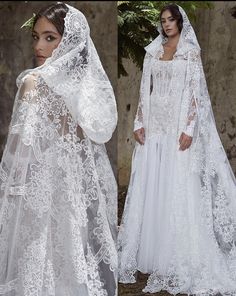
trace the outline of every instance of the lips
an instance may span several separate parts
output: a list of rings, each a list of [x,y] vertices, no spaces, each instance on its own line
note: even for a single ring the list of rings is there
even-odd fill
[[[41,59],[45,59],[47,57],[40,55],[36,55],[36,58]]]
[[[171,29],[167,29],[166,32],[172,31],[171,30]]]

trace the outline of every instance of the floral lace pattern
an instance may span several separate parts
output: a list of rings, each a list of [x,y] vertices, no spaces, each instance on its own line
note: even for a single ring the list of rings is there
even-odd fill
[[[112,86],[105,71],[104,70],[93,42],[90,36],[90,29],[87,21],[84,15],[78,10],[68,5],[69,8],[65,18],[65,29],[60,43],[43,65],[33,70],[27,70],[20,74],[17,80],[18,86],[26,74],[33,72],[41,76],[47,84],[55,93],[62,97],[75,122],[77,122],[87,136],[94,141],[98,143],[104,143],[109,141],[117,125],[117,111],[116,102]]]
[[[155,58],[152,64],[151,74],[153,83],[153,88],[152,92],[150,96],[150,111],[149,122],[147,132],[150,137],[154,135],[169,134],[176,135],[178,127],[178,118],[180,102],[177,98],[181,98],[181,92],[183,91],[186,73],[186,72],[183,66],[184,64],[179,61],[161,61]]]
[[[101,64],[89,35],[89,29],[86,18],[77,10],[70,6],[65,19],[65,33],[59,46],[41,67],[24,71],[17,79],[18,87],[7,140],[0,167],[0,295],[37,296],[72,296],[76,295],[91,296],[115,296],[117,292],[116,273],[117,267],[116,234],[117,212],[117,184],[103,143],[109,140],[116,125],[117,117],[116,105],[113,90]]]
[[[116,183],[104,145],[95,143],[83,135],[60,96],[54,94],[39,76],[26,76],[21,89],[27,88],[27,84],[34,87],[21,96],[17,97],[9,130],[9,134],[1,164],[0,233],[0,293],[4,294],[17,288],[19,295],[57,295],[58,283],[62,280],[65,295],[74,295],[75,291],[84,295],[114,296],[116,292],[115,272],[117,264],[115,243],[116,223]],[[113,282],[108,282],[106,278],[114,278]]]
[[[165,271],[161,265],[151,272],[143,292],[148,293],[153,293],[165,290],[172,294],[180,293],[198,295],[236,295],[236,199],[236,180],[217,132],[201,59],[200,48],[196,36],[185,12],[179,7],[181,13],[183,17],[183,27],[177,49],[171,62],[178,71],[172,68],[164,69],[173,75],[166,75],[170,89],[163,87],[170,95],[172,90],[175,97],[179,101],[180,109],[173,108],[177,115],[177,132],[172,131],[178,141],[180,134],[184,132],[194,138],[185,158],[177,153],[175,158],[176,180],[172,185],[171,206],[166,214],[170,213],[169,227],[166,231],[171,233],[171,240],[168,245],[169,259]],[[143,211],[145,200],[144,189],[147,184],[141,182],[146,179],[144,175],[147,171],[145,161],[147,157],[146,152],[141,153],[142,149],[148,152],[137,144],[134,151],[131,176],[123,215],[118,238],[119,274],[119,281],[125,283],[134,283],[136,279],[136,272],[138,268],[138,256],[143,218]],[[151,80],[155,81],[158,76],[151,77],[161,70],[156,66],[164,52],[163,44],[166,40],[162,35],[159,27],[160,35],[149,45],[145,48],[146,52],[140,90],[139,108],[135,120],[135,127],[144,126],[146,137],[150,132],[150,118],[157,116],[159,112],[155,106],[159,97],[150,95]],[[168,129],[160,128],[164,123],[164,116],[162,112],[159,127],[157,121],[151,133],[168,134]],[[163,100],[159,107],[164,105],[164,114],[166,114],[166,125],[171,126],[168,116],[168,107]],[[187,184],[189,180],[195,180],[196,187]],[[170,82],[169,76],[177,78]],[[155,87],[160,87],[154,84],[154,94],[156,94]],[[172,99],[168,96],[169,106]],[[193,197],[196,191],[197,196]]]

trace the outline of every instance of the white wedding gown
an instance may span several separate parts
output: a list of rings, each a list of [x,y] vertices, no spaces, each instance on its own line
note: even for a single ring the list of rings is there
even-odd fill
[[[135,275],[136,270],[151,274],[144,292],[157,292],[161,290],[166,290],[171,293],[203,294],[226,293],[231,290],[236,291],[236,261],[228,261],[224,254],[220,249],[214,234],[212,226],[204,216],[209,206],[200,199],[201,191],[200,180],[199,176],[190,170],[193,145],[185,151],[179,151],[179,136],[178,132],[181,103],[181,95],[175,93],[175,88],[184,89],[187,61],[172,60],[168,61],[154,59],[151,65],[152,87],[150,98],[150,116],[144,145],[136,144],[133,156],[131,177],[127,195],[126,202],[119,235],[119,281],[125,283],[136,282]],[[172,85],[177,72],[178,74],[178,85]],[[235,191],[234,184],[229,182],[229,190]],[[193,118],[190,129],[194,127],[195,121]],[[230,180],[228,174],[223,177]],[[225,173],[224,165],[222,161],[222,168]],[[174,62],[176,67],[173,73]]]

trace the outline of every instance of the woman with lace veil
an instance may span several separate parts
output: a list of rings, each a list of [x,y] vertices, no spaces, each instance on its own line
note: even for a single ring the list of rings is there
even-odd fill
[[[131,177],[118,238],[119,281],[123,283],[135,283],[138,271],[150,274],[144,292],[154,293],[163,290],[173,294],[180,293],[202,295],[236,295],[236,181],[217,131],[201,59],[200,47],[193,29],[184,10],[176,4],[169,4],[163,8],[160,14],[159,36],[145,47],[146,52],[140,90],[140,99],[134,126],[134,132],[137,142],[133,153]]]
[[[37,68],[25,70],[17,78],[18,91],[15,99],[9,132],[0,167],[0,295],[13,296],[95,296],[116,296],[117,255],[115,242],[116,236],[116,210],[117,192],[116,183],[107,154],[104,143],[110,139],[117,123],[117,111],[113,89],[103,68],[91,38],[88,24],[84,15],[78,10],[64,3],[57,3],[43,8],[24,25],[31,25]]]

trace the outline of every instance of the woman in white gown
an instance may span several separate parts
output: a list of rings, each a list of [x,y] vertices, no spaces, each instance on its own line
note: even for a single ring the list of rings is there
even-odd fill
[[[137,270],[150,275],[143,291],[153,293],[164,289],[173,294],[181,293],[201,295],[213,295],[219,293],[223,295],[236,295],[236,180],[217,132],[201,60],[199,44],[186,14],[180,6],[172,4],[162,9],[160,16],[159,36],[147,46],[140,89],[140,99],[134,129],[137,142],[133,153],[131,177],[118,238],[119,281],[123,283],[135,283]],[[173,44],[177,45],[174,52]]]
[[[16,95],[8,136],[0,167],[0,295],[11,296],[116,296],[117,253],[115,244],[117,224],[116,211],[117,192],[116,183],[104,145],[111,137],[117,122],[117,111],[113,89],[102,66],[91,38],[86,18],[80,11],[64,3],[57,3],[44,8],[31,19],[34,46],[38,67],[24,71],[17,78],[18,91]]]

